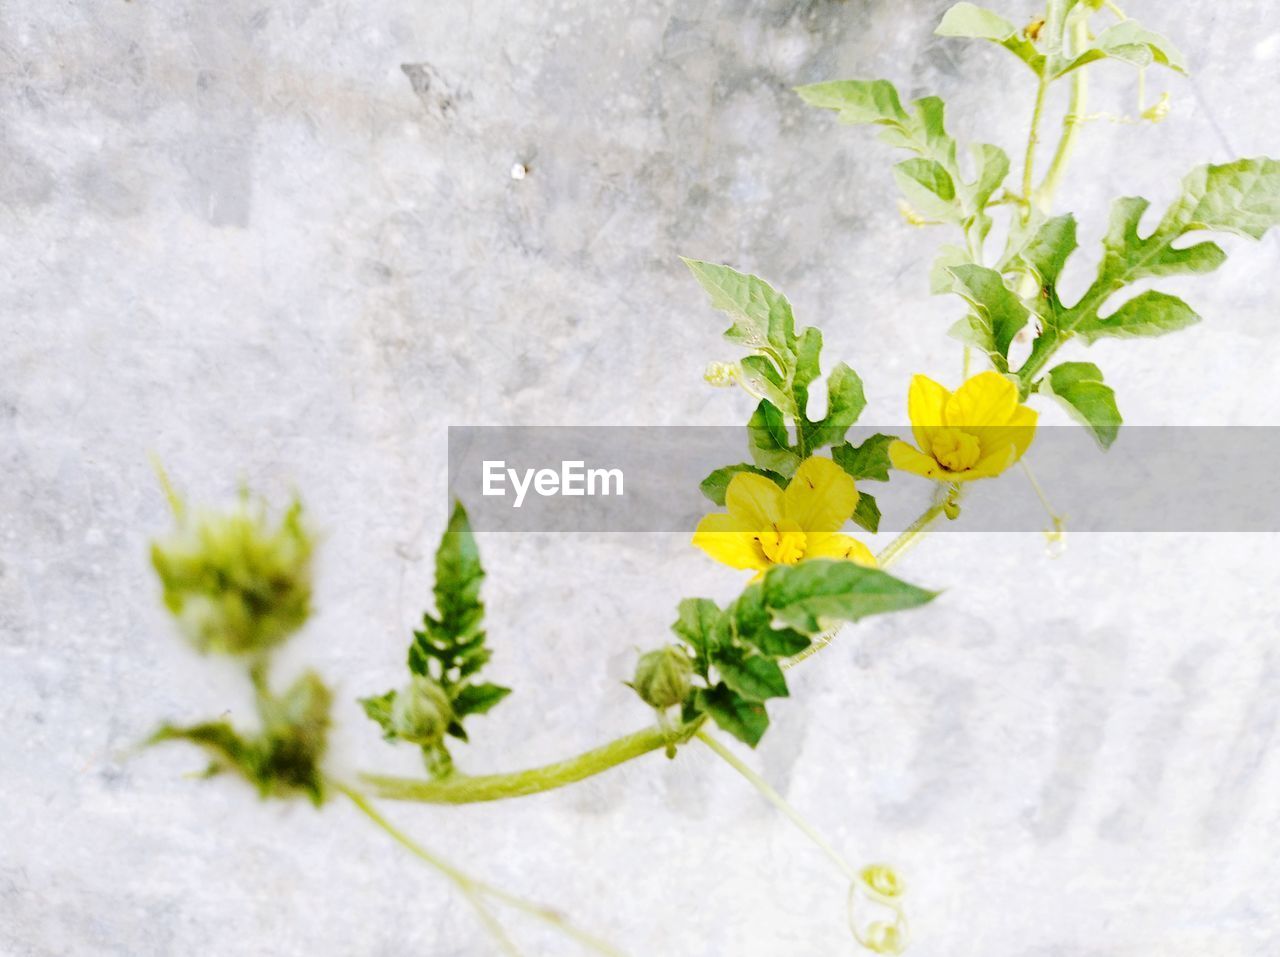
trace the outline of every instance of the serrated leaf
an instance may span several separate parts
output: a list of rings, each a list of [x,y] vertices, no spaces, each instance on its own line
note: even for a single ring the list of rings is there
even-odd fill
[[[1115,401],[1114,391],[1103,383],[1102,373],[1096,365],[1086,362],[1067,362],[1059,365],[1050,371],[1045,380],[1045,386],[1049,394],[1058,399],[1073,417],[1089,428],[1099,445],[1105,449],[1110,447],[1117,437],[1122,418]]]
[[[832,459],[856,481],[866,479],[878,481],[889,481],[891,464],[888,453],[888,447],[897,437],[876,432],[856,447],[847,442],[832,449]]]
[[[878,529],[881,518],[881,513],[875,498],[864,491],[860,491],[852,517],[855,524],[874,534]]]
[[[1180,298],[1151,289],[1127,301],[1108,317],[1090,317],[1076,326],[1076,331],[1090,342],[1103,337],[1150,337],[1162,335],[1185,328],[1200,321],[1200,317]]]
[[[1224,262],[1225,252],[1213,242],[1202,242],[1185,248],[1173,245],[1185,235],[1200,230],[1227,232],[1258,239],[1280,222],[1280,162],[1265,158],[1240,160],[1223,165],[1198,167],[1184,179],[1181,193],[1152,232],[1144,237],[1139,224],[1150,203],[1135,196],[1114,201],[1109,226],[1103,241],[1104,253],[1094,282],[1075,305],[1063,308],[1044,326],[1018,376],[1024,394],[1032,388],[1034,378],[1061,342],[1078,331],[1091,337],[1117,332],[1129,324],[1150,334],[1189,325],[1192,312],[1164,293],[1147,293],[1136,298],[1128,313],[1123,307],[1105,320],[1098,317],[1108,300],[1130,282],[1147,277],[1209,272]]]
[[[698,709],[710,715],[718,726],[753,748],[758,744],[768,727],[769,719],[763,704],[747,700],[721,683],[710,689],[698,689],[695,699]]]
[[[849,124],[867,124],[906,123],[908,117],[902,107],[896,88],[890,82],[883,80],[844,80],[819,83],[799,87],[795,90],[807,104],[821,108],[837,110],[841,122]]]
[[[968,302],[979,322],[970,326],[981,340],[981,345],[1001,371],[1007,370],[1007,354],[1014,337],[1027,323],[1030,313],[1019,297],[1005,285],[1002,276],[994,270],[974,264],[961,264],[951,269],[956,281],[955,292]]]
[[[478,597],[484,573],[480,563],[478,550],[465,509],[459,500],[455,505],[436,555],[436,575],[434,591],[439,621],[445,632],[456,637],[466,635],[478,625],[483,614],[483,606]]]
[[[793,566],[775,566],[765,575],[763,602],[779,621],[811,636],[823,630],[822,620],[856,621],[867,616],[912,608],[926,603],[935,597],[937,593],[918,588],[878,569],[868,568],[847,561],[811,560]]]
[[[785,478],[777,473],[748,464],[743,463],[735,465],[723,467],[712,472],[700,483],[700,489],[704,495],[717,506],[724,506],[727,489],[734,476],[744,472],[760,475],[769,479],[781,488],[785,488],[787,483]]]
[[[934,32],[938,36],[984,39],[1004,47],[1029,66],[1037,75],[1041,73],[1045,59],[1028,39],[1010,22],[998,14],[969,2],[959,2],[948,9]]]
[[[475,714],[485,714],[511,693],[511,689],[491,683],[467,684],[453,694],[452,702],[455,714],[460,718]]]
[[[770,698],[786,697],[789,693],[783,673],[776,661],[762,655],[750,653],[744,654],[740,649],[723,649],[712,661],[720,677],[731,690],[747,700],[762,702]]]

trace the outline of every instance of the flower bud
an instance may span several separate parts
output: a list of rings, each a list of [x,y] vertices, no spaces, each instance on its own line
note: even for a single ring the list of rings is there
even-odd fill
[[[631,685],[641,699],[653,707],[663,711],[682,702],[689,692],[692,672],[692,663],[683,649],[673,645],[643,654],[639,659],[634,680]]]
[[[397,693],[392,705],[391,728],[397,738],[424,746],[432,746],[441,742],[454,718],[454,712],[448,695],[438,683],[429,677],[415,675],[409,685]]]
[[[704,373],[704,380],[709,384],[715,387],[732,387],[738,379],[738,367],[736,363],[713,361],[706,366]]]
[[[168,539],[153,542],[151,560],[163,586],[163,601],[188,639],[201,651],[235,655],[265,651],[284,640],[305,622],[311,609],[311,558],[314,544],[301,519],[301,504],[295,500],[276,526],[269,521],[264,504],[244,498],[236,509],[225,513],[206,513],[190,517],[180,511],[178,529]]]

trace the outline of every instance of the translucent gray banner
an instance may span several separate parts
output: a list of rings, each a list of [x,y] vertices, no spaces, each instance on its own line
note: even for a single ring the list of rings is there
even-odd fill
[[[463,500],[478,532],[691,532],[703,514],[722,510],[700,492],[699,483],[718,467],[752,462],[743,427],[449,427],[449,476],[451,497]],[[1025,458],[1056,512],[1067,516],[1070,532],[1280,532],[1280,429],[1269,427],[1124,427],[1110,451],[1100,451],[1085,428],[1040,427]],[[1020,464],[997,477],[965,483],[960,521],[939,523],[938,531],[1041,532],[1047,525],[1046,511]],[[937,483],[909,472],[890,471],[890,482],[859,480],[859,490],[874,495],[882,514],[880,531],[900,532],[930,500]],[[914,445],[909,426],[856,427],[847,436],[855,446],[874,433],[896,435]]]

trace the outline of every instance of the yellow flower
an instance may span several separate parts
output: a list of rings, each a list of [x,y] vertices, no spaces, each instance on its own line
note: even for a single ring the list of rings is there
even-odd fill
[[[757,570],[756,579],[775,564],[793,565],[808,558],[846,559],[873,568],[876,559],[866,545],[851,537],[837,532],[851,517],[859,496],[853,479],[830,459],[812,456],[802,463],[785,491],[766,477],[745,471],[734,475],[724,496],[728,513],[712,513],[700,520],[692,543],[717,560],[736,568]]]
[[[1019,403],[1017,386],[996,371],[986,371],[970,378],[953,394],[927,376],[917,375],[912,379],[908,399],[908,410],[918,449],[898,440],[889,444],[889,457],[894,467],[942,482],[959,482],[995,476],[1007,469],[1025,453],[1034,435],[1038,413]]]

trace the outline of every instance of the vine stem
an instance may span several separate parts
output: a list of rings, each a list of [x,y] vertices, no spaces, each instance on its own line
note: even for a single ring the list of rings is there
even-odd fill
[[[857,872],[821,835],[813,826],[762,777],[743,762],[724,745],[706,731],[699,729],[693,735],[703,743],[752,785],[762,796],[785,816],[838,867],[847,879],[852,881],[857,879]]]
[[[1045,177],[1033,195],[1028,192],[1029,184],[1024,177],[1024,194],[1043,212],[1049,212],[1053,196],[1057,189],[1076,145],[1080,128],[1083,124],[1087,101],[1087,68],[1081,67],[1074,70],[1067,112],[1063,120],[1063,132]],[[1073,54],[1078,54],[1088,42],[1087,19],[1078,16],[1072,23],[1071,32]]]
[[[520,954],[484,900],[486,895],[548,924],[593,952],[611,957],[624,957],[621,951],[573,925],[553,909],[533,903],[487,883],[472,877],[415,841],[384,817],[361,792],[342,783],[330,780],[329,785],[344,795],[372,822],[405,849],[450,880],[469,901],[504,953],[516,957]]]
[[[650,727],[625,736],[566,760],[518,772],[475,776],[456,774],[440,780],[423,780],[375,774],[361,774],[361,779],[371,786],[377,798],[439,804],[461,804],[491,801],[528,795],[550,790],[580,781],[655,750],[687,741],[705,719],[700,719],[673,730]]]
[[[1022,192],[1023,198],[1028,205],[1024,207],[1024,222],[1029,216],[1029,205],[1032,201],[1033,174],[1035,151],[1039,141],[1038,131],[1044,108],[1049,82],[1043,75],[1038,81],[1023,169]]]
[[[930,526],[943,514],[944,502],[940,501],[925,510],[901,533],[890,542],[876,557],[878,566],[883,569],[894,563],[927,532]]]

